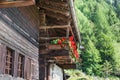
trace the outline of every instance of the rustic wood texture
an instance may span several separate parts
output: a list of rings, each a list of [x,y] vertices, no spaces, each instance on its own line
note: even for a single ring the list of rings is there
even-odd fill
[[[61,68],[66,69],[76,69],[76,64],[58,64]]]
[[[3,74],[4,74],[5,66],[5,58],[7,50],[6,52],[6,46],[4,44],[0,44],[0,61],[1,59],[0,64],[3,64],[1,65],[0,66],[0,73]]]
[[[18,67],[18,64],[17,66],[18,62],[18,57],[19,53],[16,51],[15,52],[14,64],[14,75],[12,76],[17,77],[17,73],[18,69],[17,71]]]
[[[42,26],[38,28],[41,29],[48,29],[51,28],[49,29],[54,28],[69,28],[71,26],[69,25],[64,25],[60,26],[58,25],[56,26]]]
[[[25,57],[25,61],[24,70],[24,78],[27,80],[31,80],[31,59],[29,57]]]
[[[74,63],[74,62],[70,56],[69,51],[64,52],[66,51],[64,50],[69,50],[69,47],[67,46],[63,47],[59,45],[50,45],[50,41],[56,39],[61,39],[59,38],[64,37],[68,39],[69,39],[69,35],[70,37],[71,35],[77,37],[74,35],[76,35],[74,31],[75,31],[75,27],[74,27],[72,18],[71,13],[70,6],[68,2],[69,1],[64,0],[60,1],[56,0],[49,0],[51,1],[47,0],[41,0],[38,4],[38,8],[39,6],[41,11],[42,10],[41,14],[42,13],[45,13],[43,14],[47,16],[45,17],[46,18],[42,17],[41,16],[42,23],[45,22],[44,24],[40,24],[39,28],[40,34],[39,32],[40,37],[39,35],[39,40],[40,44],[38,44],[42,47],[38,48],[41,50],[39,50],[40,54],[42,54],[47,57],[49,63],[49,60],[54,60],[55,63],[60,64],[70,64]],[[60,52],[56,50],[61,50],[61,52]],[[43,20],[46,19],[45,21]],[[45,48],[40,48],[43,47]],[[44,25],[46,26],[43,26]]]
[[[69,16],[71,14],[67,11],[69,10],[64,9],[64,8],[57,5],[55,5],[47,3],[44,1],[45,2],[40,2],[40,3],[39,7],[43,8],[49,11],[51,11],[62,14],[66,16]]]
[[[1,11],[0,15],[0,19],[2,19],[5,23],[6,24],[11,26],[7,26],[12,28],[14,29],[20,34],[30,41],[32,43],[35,45],[38,45],[38,37],[39,33],[38,29],[39,23],[39,19],[38,15],[39,17],[38,11],[35,6],[28,6],[30,7],[26,6],[28,7],[13,8],[0,8],[0,13]]]
[[[47,71],[47,67],[46,69],[47,66],[45,64],[45,57],[43,55],[39,54],[39,80],[46,80],[47,78],[47,72],[46,74]]]
[[[0,1],[0,8],[4,8],[15,7],[21,7],[26,6],[35,5],[35,1],[31,0],[23,0],[11,1],[7,1],[3,0],[5,1]]]
[[[8,47],[12,47],[12,49],[16,50],[16,49],[21,52],[24,52],[20,54],[23,54],[28,55],[30,57],[36,59],[38,59],[38,48],[31,43],[29,41],[19,34],[14,30],[8,27],[9,26],[5,24],[7,23],[1,22],[0,23],[1,27],[0,28],[0,42],[8,46]]]

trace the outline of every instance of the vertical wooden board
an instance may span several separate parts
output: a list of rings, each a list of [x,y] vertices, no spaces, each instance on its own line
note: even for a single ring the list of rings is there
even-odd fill
[[[0,50],[1,54],[1,73],[4,74],[5,72],[5,68],[6,56],[6,51],[7,53],[6,46],[2,44],[1,45],[1,52]]]
[[[18,58],[19,54],[16,50],[15,52],[14,59],[14,72],[13,76],[16,77],[17,77],[18,65]]]
[[[39,69],[38,71],[39,66],[38,65],[38,61],[36,60],[31,60],[31,79],[34,80],[38,80],[39,74]]]
[[[24,78],[27,80],[31,80],[31,60],[29,58],[25,57],[25,61],[24,72]]]
[[[0,73],[1,75],[1,71],[2,61],[2,44],[0,42]]]
[[[32,59],[28,58],[27,65],[27,80],[31,80],[31,60]]]
[[[24,77],[26,80],[27,76],[27,57],[25,55],[25,59],[24,68]]]

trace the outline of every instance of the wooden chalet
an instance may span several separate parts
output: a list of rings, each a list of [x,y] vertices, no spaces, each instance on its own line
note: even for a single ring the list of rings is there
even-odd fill
[[[19,80],[17,79],[24,80],[66,80],[65,76],[64,69],[75,69],[76,67],[75,60],[73,60],[74,53],[70,50],[69,41],[69,37],[70,39],[71,35],[76,43],[80,43],[80,33],[77,24],[73,2],[73,0],[0,0],[0,65],[0,79],[5,80]],[[59,40],[63,38],[65,38],[65,41],[64,45],[58,44],[52,44],[51,42],[55,40]],[[79,62],[79,59],[75,59],[78,60]]]

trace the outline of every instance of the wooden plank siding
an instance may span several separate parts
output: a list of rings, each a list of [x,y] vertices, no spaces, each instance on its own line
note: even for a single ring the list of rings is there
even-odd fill
[[[0,64],[3,64],[1,65],[0,66],[0,72],[1,74],[5,74],[5,67],[6,53],[7,47],[15,51],[14,60],[13,65],[14,63],[13,76],[11,77],[18,77],[18,58],[19,54],[22,54],[25,58],[25,63],[23,64],[24,66],[24,78],[28,80],[32,80],[32,75],[31,71],[33,70],[34,72],[33,68],[32,66],[31,68],[32,63],[30,62],[33,61],[35,62],[35,65],[38,65],[38,48],[35,46],[22,36],[13,29],[12,30],[9,26],[8,28],[9,25],[5,24],[3,20],[2,22],[0,19]],[[37,78],[38,76],[35,77],[35,75],[33,75],[34,79],[39,79]],[[36,75],[38,75],[38,71],[36,71]],[[35,68],[38,68],[38,66],[37,66],[33,67]],[[7,74],[6,77],[7,79]]]
[[[0,43],[0,64],[3,64],[1,65],[0,66],[0,73],[3,74],[4,73],[5,65],[5,60],[6,50],[6,46]]]
[[[38,59],[38,48],[31,43],[26,39],[14,30],[8,27],[8,26],[10,26],[5,23],[1,21],[0,22],[0,42],[6,45],[8,45],[8,47],[11,46],[15,51],[15,49],[19,49],[19,51],[24,53],[30,57],[32,57],[36,59]]]
[[[19,33],[26,38],[32,43],[37,46],[38,46],[38,37],[39,33],[38,28],[39,23],[38,18],[39,15],[35,6],[29,6],[29,7],[13,8],[4,8],[0,9],[0,19],[4,20],[8,25],[11,25],[8,27],[11,27],[17,31]],[[35,12],[35,16],[34,14]]]

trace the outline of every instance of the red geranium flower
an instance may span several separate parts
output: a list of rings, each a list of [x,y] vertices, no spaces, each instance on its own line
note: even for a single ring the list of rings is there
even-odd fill
[[[75,45],[75,42],[73,41],[71,41],[71,45]]]
[[[72,47],[75,51],[77,49],[76,45],[72,45]]]
[[[63,42],[67,39],[63,37],[61,40],[62,40]]]
[[[58,44],[60,44],[61,46],[62,42],[61,40],[60,40],[58,40]]]
[[[74,39],[74,36],[72,36],[68,39],[71,41],[75,40]]]

